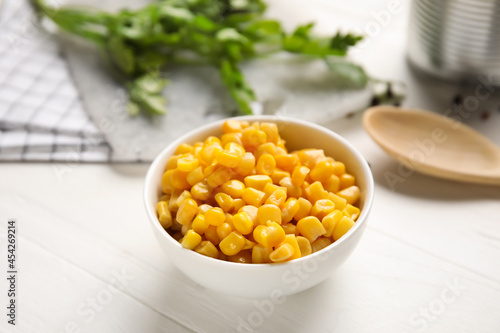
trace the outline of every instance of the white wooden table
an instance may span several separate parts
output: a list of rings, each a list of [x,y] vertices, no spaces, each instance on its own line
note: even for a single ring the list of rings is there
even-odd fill
[[[366,231],[357,249],[347,262],[325,282],[307,291],[288,297],[281,303],[232,297],[206,290],[191,281],[176,269],[161,251],[153,236],[142,205],[142,188],[147,165],[13,164],[0,164],[0,267],[7,275],[7,220],[17,220],[18,269],[16,326],[8,325],[6,313],[8,283],[5,277],[0,280],[1,309],[0,332],[62,333],[67,332],[358,332],[500,332],[500,188],[453,183],[417,174],[406,175],[392,186],[387,180],[388,173],[400,174],[399,165],[374,144],[361,127],[360,114],[324,125],[343,135],[359,149],[371,164],[376,183],[376,197]],[[314,0],[307,7],[303,1],[272,1],[271,13],[283,16],[300,13],[305,21],[315,19],[321,22],[320,29],[364,27],[367,22],[376,22],[370,12],[387,8],[389,2],[352,0],[347,4]],[[404,80],[409,74],[403,56],[407,3],[367,46],[354,55],[374,76]],[[411,83],[408,104],[425,107],[428,100],[420,100],[423,89]],[[485,134],[495,139],[500,124],[484,126]]]

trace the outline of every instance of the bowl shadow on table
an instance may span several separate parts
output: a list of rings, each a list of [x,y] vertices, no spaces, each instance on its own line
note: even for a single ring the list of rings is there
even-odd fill
[[[408,196],[422,198],[431,200],[435,199],[442,200],[454,200],[458,201],[467,200],[494,199],[500,199],[500,191],[498,186],[482,185],[448,180],[426,175],[409,169],[397,161],[387,156],[378,159],[376,164],[371,164],[371,168],[376,185],[381,186],[391,191]]]

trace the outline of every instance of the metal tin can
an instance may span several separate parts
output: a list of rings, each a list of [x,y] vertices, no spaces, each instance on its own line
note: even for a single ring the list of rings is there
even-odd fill
[[[500,84],[500,0],[413,0],[410,13],[408,47],[408,58],[411,64],[429,74],[442,78],[453,80],[464,80],[473,79],[479,76],[487,76],[496,84]]]

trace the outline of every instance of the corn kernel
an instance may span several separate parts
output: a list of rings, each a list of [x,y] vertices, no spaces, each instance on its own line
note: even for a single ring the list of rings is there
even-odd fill
[[[242,131],[242,142],[245,148],[245,149],[250,150],[254,149],[260,145],[266,142],[267,138],[265,132],[262,131],[254,128],[255,127],[248,127]]]
[[[339,183],[340,189],[341,190],[342,190],[355,185],[355,178],[353,175],[346,173],[345,173],[340,176],[339,175],[340,181],[340,185]]]
[[[260,191],[263,191],[264,188],[267,183],[272,183],[272,182],[271,178],[267,175],[252,175],[244,177],[246,178],[244,180],[246,188],[250,187]]]
[[[339,191],[340,187],[340,181],[339,177],[333,174],[323,183],[323,184],[326,191],[335,193]]]
[[[233,200],[233,212],[237,212],[243,207],[246,205],[245,201],[242,199],[238,198]]]
[[[299,162],[299,158],[297,154],[287,154],[283,155],[277,155],[275,156],[276,166],[284,170],[291,171],[297,166]]]
[[[329,192],[327,194],[327,199],[331,200],[335,205],[335,207],[336,209],[341,211],[345,208],[347,204],[347,200],[333,193]]]
[[[332,241],[328,238],[324,237],[320,237],[311,244],[312,250],[313,254],[314,253],[332,244]]]
[[[180,170],[179,169],[175,169],[172,174],[171,177],[172,184],[175,188],[183,190],[187,190],[191,187],[189,183],[187,182],[186,178],[188,173]]]
[[[209,210],[205,213],[205,218],[208,224],[214,226],[218,226],[224,223],[225,218],[225,214],[223,210],[222,209],[218,207],[214,207]]]
[[[290,260],[293,258],[294,254],[294,250],[293,246],[287,243],[284,243],[280,245],[272,252],[271,253],[269,257],[273,262],[281,262],[285,261]]]
[[[303,165],[309,168],[310,169],[314,168],[314,167],[318,161],[325,159],[324,151],[321,149],[303,149],[298,152],[298,156],[301,163]]]
[[[235,255],[242,250],[245,244],[245,239],[242,235],[238,234],[235,232],[231,232],[228,236],[221,240],[220,244],[219,242],[219,247],[222,252],[227,256],[231,256]]]
[[[253,248],[256,244],[256,243],[248,239],[245,239],[245,244],[243,248],[243,250],[249,250],[253,249]]]
[[[245,212],[239,212],[233,216],[233,222],[235,229],[239,232],[244,235],[250,234],[253,230],[253,222],[249,215]]]
[[[252,263],[252,254],[251,250],[243,250],[241,251],[235,255],[231,256],[228,256],[227,260],[231,262],[246,264],[248,264]]]
[[[161,182],[162,193],[171,193],[173,192],[175,188],[172,182],[172,177],[174,170],[168,170],[163,174]]]
[[[181,155],[174,155],[170,157],[169,158],[167,162],[165,170],[172,170],[176,168],[177,168],[177,162]]]
[[[275,222],[268,222],[267,225],[259,225],[254,229],[253,234],[255,241],[262,245],[266,247],[271,247],[276,246],[282,242],[285,238],[285,233],[283,229],[280,225]]]
[[[242,146],[241,135],[242,137],[241,133],[237,132],[233,132],[235,133],[227,133],[222,135],[221,138],[221,145],[225,147],[228,143],[235,143],[241,146]]]
[[[344,163],[337,161],[336,161],[332,163],[332,164],[334,168],[333,173],[338,176],[340,177],[341,175],[345,173],[345,167]]]
[[[328,161],[327,160],[323,160],[316,163],[315,167],[311,170],[310,175],[312,181],[315,181],[326,182],[331,175],[333,175],[334,166]]]
[[[199,245],[198,246],[194,248],[194,251],[203,255],[214,258],[218,258],[219,251],[217,249],[214,244],[209,241],[201,241]]]
[[[269,220],[281,224],[282,220],[281,211],[279,207],[273,204],[267,204],[260,206],[257,211],[257,220],[259,224],[265,225]]]
[[[282,223],[286,223],[290,222],[298,211],[300,206],[298,200],[294,198],[288,198],[286,202],[284,203],[282,208],[281,211]]]
[[[301,257],[304,257],[308,255],[312,254],[312,248],[311,244],[308,239],[302,236],[296,236],[296,240],[301,253]]]
[[[292,256],[288,260],[300,258],[301,256],[300,248],[297,242],[295,234],[287,234],[285,237],[285,239],[282,244],[284,244],[286,243],[292,246],[293,250],[294,250]]]
[[[169,210],[172,212],[177,212],[177,211],[179,207],[179,202],[178,200],[183,191],[177,189],[172,192],[172,193],[169,200]]]
[[[266,201],[266,204],[273,204],[279,207],[283,204],[284,204],[287,198],[287,193],[286,189],[282,188],[278,188],[272,193]]]
[[[191,230],[192,223],[190,223],[186,225],[182,225],[181,229],[181,233],[184,235],[186,235],[186,233],[190,230]]]
[[[226,212],[225,217],[224,223],[226,223],[230,225],[232,230],[235,230],[233,222],[233,215],[228,213],[227,214]]]
[[[209,165],[217,156],[223,149],[220,143],[211,143],[213,144],[206,145],[201,149],[198,155],[200,162],[206,165]]]
[[[214,207],[208,204],[202,204],[200,205],[199,205],[197,214],[205,215],[204,214],[210,209]]]
[[[188,249],[192,250],[193,249],[201,243],[202,239],[201,235],[192,230],[188,230],[183,239],[181,243],[182,247]]]
[[[248,205],[252,205],[258,207],[262,204],[265,194],[265,193],[256,189],[252,187],[248,187],[243,191],[242,198]]]
[[[350,204],[347,204],[343,211],[342,212],[344,215],[349,217],[354,221],[356,221],[360,214],[360,209],[357,207]]]
[[[338,210],[336,210],[325,216],[322,220],[322,224],[326,231],[327,232],[323,235],[326,237],[330,237],[332,234],[338,222],[343,217],[343,213],[342,213]]]
[[[248,152],[243,155],[243,156],[238,166],[235,170],[238,174],[242,176],[246,176],[251,174],[255,167],[255,158],[253,154],[249,152]]]
[[[217,237],[218,235],[219,239],[223,239],[226,237],[233,231],[231,225],[225,222],[220,225],[216,227]]]
[[[245,185],[240,181],[234,179],[228,181],[221,185],[221,190],[224,194],[225,193],[233,198],[241,198],[243,192],[245,188]]]
[[[279,184],[282,179],[288,177],[290,177],[290,173],[286,171],[282,170],[276,168],[272,174],[271,175],[272,182],[275,184]]]
[[[188,198],[187,198],[180,204],[176,217],[176,219],[180,224],[185,225],[191,223],[195,216],[197,212],[198,206],[194,199]]]
[[[159,201],[164,201],[168,202],[170,199],[170,194],[164,194],[160,196]]]
[[[159,201],[157,205],[158,219],[163,228],[167,229],[168,228],[172,225],[172,218],[170,210],[168,208],[168,203],[165,201]]]
[[[255,263],[270,263],[271,261],[269,257],[270,253],[274,250],[270,247],[266,247],[260,244],[256,244],[252,249],[252,262]]]
[[[321,199],[316,201],[311,210],[311,215],[317,216],[316,217],[320,220],[322,220],[325,216],[334,211],[335,207],[335,205],[331,200],[327,199]]]
[[[350,230],[355,223],[352,219],[346,216],[343,216],[337,224],[332,234],[332,237],[335,242],[339,239]]]
[[[191,195],[196,199],[204,201],[208,200],[211,196],[212,192],[212,190],[208,185],[206,181],[202,181],[197,183],[191,188]]]
[[[212,243],[212,244],[217,245],[219,244],[221,240],[218,236],[216,226],[210,225],[209,226],[205,232],[204,235],[204,237]]]
[[[223,166],[220,166],[216,168],[212,174],[208,176],[206,180],[208,185],[212,188],[215,188],[230,180],[233,174],[232,170]]]
[[[194,157],[195,156],[189,155],[185,157],[183,157],[178,159],[177,164],[177,168],[181,171],[186,172],[190,172],[197,168],[199,165],[199,160]]]
[[[260,125],[260,130],[262,130],[266,135],[266,140],[271,143],[277,144],[278,142],[279,137],[278,128],[276,124],[267,122],[262,122]]]
[[[242,125],[240,121],[234,120],[229,119],[224,122],[222,126],[223,133],[225,133],[240,132],[242,129]]]
[[[238,214],[240,212],[244,212],[248,214],[248,215],[252,221],[254,226],[258,225],[257,216],[258,208],[254,206],[250,205],[246,205],[244,206],[238,210]]]
[[[346,188],[336,193],[336,194],[342,198],[346,199],[347,203],[352,205],[356,202],[357,202],[360,196],[360,190],[357,186],[353,185]]]
[[[274,158],[271,154],[264,154],[258,159],[256,167],[256,172],[259,174],[266,175],[270,175],[274,172],[276,165]]]
[[[300,234],[305,237],[311,242],[315,241],[318,237],[323,235],[327,232],[319,220],[319,219],[313,216],[308,216],[303,218],[297,222],[297,228]]]
[[[311,183],[305,190],[305,193],[309,201],[314,204],[317,200],[324,199],[328,198],[327,197],[327,193],[329,193],[324,190],[322,183],[318,181]]]
[[[284,177],[279,181],[280,186],[284,187],[288,190],[287,191],[288,196],[297,198],[301,196],[302,194],[302,188],[294,185],[293,186],[291,177]]]
[[[177,148],[174,154],[176,154],[176,155],[189,153],[193,150],[193,146],[190,145],[186,143],[181,143]]]
[[[272,183],[266,183],[266,184],[263,189],[263,192],[267,194],[266,200],[273,192],[279,188],[281,187]]]
[[[276,153],[276,147],[274,143],[268,142],[257,147],[254,153],[254,155],[257,160],[264,154],[269,154],[274,156]]]
[[[299,220],[309,215],[311,210],[312,206],[311,202],[304,198],[301,197],[297,199],[299,206],[299,208],[294,216],[294,219],[298,221]]]
[[[227,194],[220,192],[215,195],[215,199],[219,206],[223,211],[227,213],[228,212],[233,208],[233,199]]]
[[[309,173],[310,169],[304,166],[298,166],[294,168],[291,179],[294,186],[299,187],[304,181],[306,177]]]
[[[282,227],[285,232],[285,234],[291,234],[298,235],[298,233],[296,225],[292,223],[285,223],[287,224],[283,224]]]
[[[205,178],[203,172],[203,170],[201,166],[199,166],[187,174],[186,179],[187,183],[192,186],[201,181]]]
[[[204,234],[207,229],[208,229],[209,225],[206,221],[204,215],[198,214],[194,219],[191,226],[193,230],[197,233],[201,235]]]

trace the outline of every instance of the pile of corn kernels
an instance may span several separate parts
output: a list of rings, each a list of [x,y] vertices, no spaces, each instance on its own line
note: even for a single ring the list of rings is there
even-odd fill
[[[219,138],[213,136],[192,145],[182,143],[168,161],[161,183],[163,193],[157,205],[158,221],[183,247],[213,258],[242,263],[265,263],[282,262],[306,256],[322,249],[339,239],[353,226],[361,211],[355,205],[360,196],[360,191],[356,184],[354,176],[346,172],[344,164],[326,156],[321,149],[305,149],[290,153],[286,149],[284,140],[280,138],[277,125],[269,122],[253,123],[229,120],[222,125],[223,135]]]

